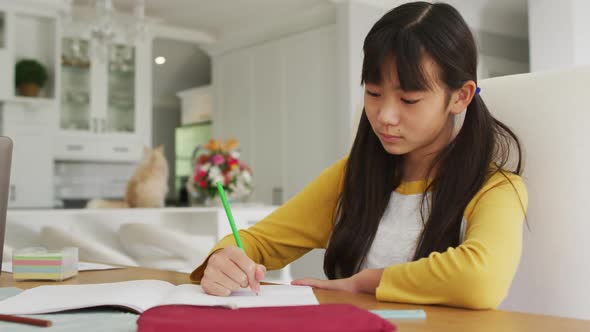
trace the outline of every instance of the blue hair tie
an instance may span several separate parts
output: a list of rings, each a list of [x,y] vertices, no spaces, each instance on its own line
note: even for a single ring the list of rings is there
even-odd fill
[[[477,87],[475,93],[477,95],[480,93],[481,89],[480,87]]]

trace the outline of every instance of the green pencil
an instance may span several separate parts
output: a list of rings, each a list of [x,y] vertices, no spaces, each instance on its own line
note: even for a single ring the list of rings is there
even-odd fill
[[[245,250],[242,243],[232,215],[230,207],[221,182],[217,181],[216,183],[220,197],[226,213],[236,243],[239,248],[245,253]],[[256,292],[257,297],[260,293]]]
[[[218,181],[216,183],[220,197],[226,213],[235,241],[237,245],[241,250],[245,252],[244,248],[242,243],[237,229],[234,222],[233,216],[231,212],[230,206],[224,191],[222,183]]]

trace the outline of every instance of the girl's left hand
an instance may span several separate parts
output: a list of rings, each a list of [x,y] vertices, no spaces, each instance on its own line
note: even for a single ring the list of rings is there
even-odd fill
[[[381,277],[384,271],[383,269],[366,269],[348,278],[329,280],[323,280],[311,278],[305,278],[296,280],[291,283],[293,285],[312,286],[311,287],[329,290],[334,290],[351,292],[356,293],[365,293],[374,294],[380,282]]]
[[[359,292],[353,277],[348,278],[329,280],[323,280],[312,278],[306,278],[295,280],[290,283],[293,285],[308,286],[321,289],[332,290],[344,291],[356,293]]]

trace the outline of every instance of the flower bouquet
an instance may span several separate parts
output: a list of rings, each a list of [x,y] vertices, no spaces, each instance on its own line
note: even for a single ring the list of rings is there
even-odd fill
[[[253,191],[252,178],[252,170],[244,163],[240,161],[239,142],[234,139],[230,139],[224,143],[217,140],[211,139],[208,143],[196,149],[193,160],[194,170],[192,175],[187,182],[187,191],[191,195],[192,201],[200,204],[209,205],[216,202],[220,203],[216,182],[221,182],[230,201],[242,201],[248,198]]]

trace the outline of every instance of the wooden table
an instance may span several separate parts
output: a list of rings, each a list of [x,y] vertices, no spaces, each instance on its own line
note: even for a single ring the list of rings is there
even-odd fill
[[[410,331],[454,332],[461,331],[480,332],[545,331],[550,332],[565,331],[572,332],[577,331],[590,332],[590,321],[501,311],[477,311],[434,306],[418,306],[402,304],[379,302],[372,295],[320,290],[314,290],[320,303],[350,303],[365,309],[424,309],[427,314],[427,320],[420,320],[392,321],[398,327],[398,331]],[[126,268],[115,270],[81,272],[74,278],[60,283],[63,284],[86,284],[145,279],[154,279],[163,280],[176,284],[183,284],[189,282],[188,274],[175,272],[141,268]],[[55,282],[15,282],[10,273],[0,273],[0,287],[17,287],[25,289],[47,284],[55,285]]]

